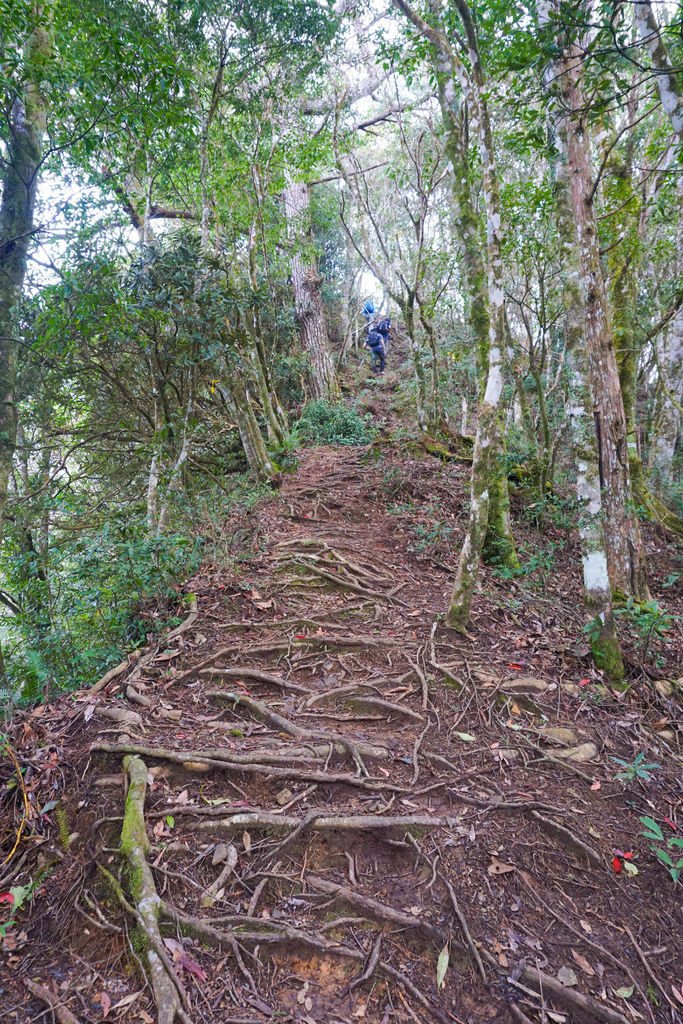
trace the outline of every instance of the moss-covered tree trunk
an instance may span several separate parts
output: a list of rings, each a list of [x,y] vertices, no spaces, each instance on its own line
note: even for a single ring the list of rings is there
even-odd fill
[[[3,115],[9,118],[8,153],[2,167],[2,197],[0,203],[0,527],[5,504],[16,443],[17,420],[16,399],[16,379],[19,326],[19,309],[27,268],[28,253],[34,230],[34,217],[39,172],[42,156],[42,142],[47,122],[47,102],[41,84],[45,77],[45,69],[51,58],[51,35],[47,13],[42,4],[36,4],[33,12],[34,22],[24,49],[24,79],[22,87],[15,95],[10,108]]]
[[[643,550],[638,520],[634,510],[629,462],[627,427],[604,279],[600,257],[600,245],[593,199],[593,174],[588,129],[582,118],[585,104],[582,82],[581,51],[575,43],[566,47],[558,64],[562,87],[562,105],[569,113],[566,119],[567,151],[572,209],[579,245],[581,284],[585,315],[585,333],[589,376],[597,434],[607,559],[612,589],[639,598],[646,596],[647,589]]]
[[[229,376],[229,380],[225,385],[224,396],[234,416],[244,451],[251,470],[260,480],[270,480],[274,478],[276,471],[267,449],[253,406],[248,390],[248,387],[239,371],[233,371]]]
[[[554,180],[555,209],[562,273],[563,324],[568,376],[568,396],[567,409],[576,475],[576,493],[580,508],[579,519],[585,604],[590,617],[588,635],[595,664],[614,680],[622,679],[624,671],[613,612],[603,517],[599,454],[593,415],[593,402],[589,384],[585,317],[579,237],[573,212],[566,141],[567,127],[561,103],[561,81],[559,63],[553,59],[547,65],[544,77],[545,90],[548,99],[550,156]],[[541,2],[538,7],[539,29],[554,50],[555,32],[551,25],[552,7],[551,2]]]
[[[293,247],[290,266],[295,308],[300,330],[302,346],[309,359],[309,375],[312,394],[315,398],[336,401],[339,397],[339,386],[330,347],[321,291],[321,281],[316,262],[313,255],[310,222],[310,197],[307,185],[289,179],[284,194],[284,204],[290,237]]]

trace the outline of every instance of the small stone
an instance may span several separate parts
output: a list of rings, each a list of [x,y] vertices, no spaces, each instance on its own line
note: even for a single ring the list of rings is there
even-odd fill
[[[548,688],[549,684],[544,680],[529,676],[521,676],[505,680],[502,685],[503,692],[518,693],[544,693]]]
[[[578,744],[579,740],[575,733],[570,729],[562,727],[551,726],[539,731],[539,736],[544,739],[554,744],[566,747]]]
[[[520,755],[518,751],[512,748],[499,748],[493,751],[495,757],[500,761],[510,764],[514,763],[520,759]]]
[[[598,751],[596,745],[591,742],[586,742],[576,746],[566,749],[556,751],[553,756],[573,761],[581,762],[593,760],[597,757]]]
[[[285,788],[276,795],[275,799],[279,806],[283,807],[291,801],[295,797],[291,790]]]
[[[655,683],[655,688],[658,694],[663,698],[668,698],[672,696],[674,688],[674,684],[672,682],[664,680],[657,680]]]

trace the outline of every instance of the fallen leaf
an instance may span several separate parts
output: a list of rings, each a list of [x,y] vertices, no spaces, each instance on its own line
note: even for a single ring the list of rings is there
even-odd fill
[[[142,993],[143,990],[139,990],[139,991],[131,994],[120,999],[117,1003],[113,1005],[112,1009],[115,1010],[131,1005],[134,1001],[138,999]]]
[[[245,831],[242,836],[243,845],[246,853],[248,854],[251,849],[251,838],[249,832]]]
[[[182,969],[192,976],[203,982],[208,981],[206,972],[201,968],[199,964],[188,955],[183,952],[179,962]]]
[[[491,862],[487,870],[489,875],[499,875],[515,871],[515,866],[502,861],[493,854]]]
[[[449,951],[448,944],[446,944],[441,951],[438,957],[436,975],[437,987],[439,989],[443,987],[445,983],[445,979],[449,963]]]
[[[154,836],[158,839],[162,836],[164,832],[165,826],[163,819],[159,819],[153,828],[153,832]]]
[[[630,986],[623,986],[614,990],[615,995],[626,1000],[631,998],[633,994],[634,990],[634,986],[632,985]]]
[[[460,739],[465,742],[476,742],[476,737],[468,733],[455,731],[454,735]]]
[[[568,966],[564,965],[557,971],[557,978],[564,987],[571,987],[577,985],[578,979],[573,969]]]
[[[580,921],[580,925],[584,931],[588,934],[592,934],[592,928],[590,924],[585,920],[581,919]]]
[[[626,872],[631,876],[636,876],[639,874],[639,870],[635,864],[626,860],[623,865]]]
[[[90,704],[85,707],[84,713],[84,720],[86,723],[90,721],[94,714],[95,710],[95,704]]]
[[[683,985],[681,985],[679,989],[676,985],[671,985],[672,992],[676,1000],[683,1006]]]
[[[615,856],[611,861],[612,867],[615,873],[619,874],[622,870],[623,865],[621,859]]]
[[[599,791],[601,788],[601,783],[598,781],[594,781],[596,782],[593,782],[590,788],[593,791]]]
[[[227,845],[221,842],[217,844],[214,850],[212,858],[212,867],[223,862],[227,859]]]
[[[104,991],[100,993],[99,1000],[101,1008],[101,1014],[103,1018],[106,1018],[110,1011],[112,1005],[110,996]]]
[[[594,970],[584,956],[572,948],[571,953],[573,958],[578,965],[587,975],[592,977],[596,975]]]

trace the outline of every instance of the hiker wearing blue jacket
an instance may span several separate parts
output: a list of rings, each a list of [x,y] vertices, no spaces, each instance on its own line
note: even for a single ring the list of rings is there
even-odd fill
[[[373,372],[383,373],[385,368],[385,357],[386,351],[384,337],[376,328],[369,328],[365,346],[369,349],[372,354],[372,368]]]
[[[367,324],[374,318],[375,312],[375,306],[373,300],[370,298],[366,300],[366,301],[363,307],[362,313],[364,317]]]

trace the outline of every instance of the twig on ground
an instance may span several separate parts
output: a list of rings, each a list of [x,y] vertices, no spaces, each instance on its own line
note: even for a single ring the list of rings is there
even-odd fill
[[[678,1007],[671,998],[662,984],[654,973],[643,951],[637,942],[631,930],[627,925],[623,925],[624,930],[626,931],[633,946],[650,979],[659,990],[663,997],[674,1010],[678,1010]]]

